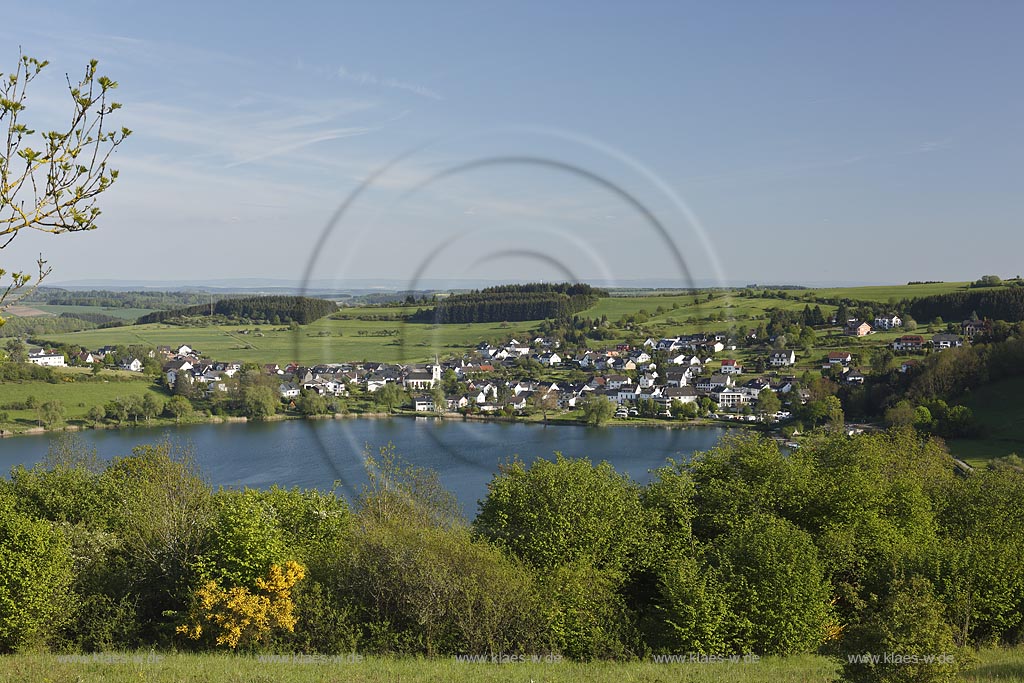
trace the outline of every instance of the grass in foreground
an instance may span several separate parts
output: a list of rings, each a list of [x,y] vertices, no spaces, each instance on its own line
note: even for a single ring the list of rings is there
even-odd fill
[[[749,664],[660,663],[650,662],[614,663],[513,663],[499,664],[458,662],[453,658],[422,659],[369,657],[356,661],[345,654],[333,662],[324,657],[258,658],[220,654],[214,655],[137,653],[88,656],[68,661],[50,654],[23,654],[0,658],[0,681],[50,681],[54,683],[105,681],[115,683],[146,681],[154,683],[192,681],[294,683],[340,681],[359,683],[436,681],[469,682],[508,681],[614,683],[683,681],[697,683],[727,681],[741,683],[809,683],[835,680],[839,668],[834,660],[812,655],[765,659]],[[1024,683],[1024,649],[986,649],[960,679],[973,683],[989,682]]]
[[[651,662],[619,663],[465,663],[454,659],[368,658],[358,661],[325,662],[313,657],[291,661],[261,661],[256,658],[225,655],[167,655],[153,662],[158,655],[142,653],[138,655],[108,655],[110,663],[81,661],[63,662],[55,655],[19,655],[0,659],[0,681],[51,681],[55,683],[105,681],[112,683],[147,681],[155,683],[187,681],[294,683],[342,681],[355,683],[441,681],[473,683],[507,681],[594,683],[617,683],[671,681],[761,683],[801,683],[833,680],[836,666],[824,658],[811,656],[764,660],[756,664],[662,664]],[[118,657],[131,661],[117,662]]]

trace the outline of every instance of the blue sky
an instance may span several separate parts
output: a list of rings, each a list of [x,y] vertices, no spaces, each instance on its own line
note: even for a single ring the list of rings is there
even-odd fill
[[[1024,243],[1024,91],[1020,88],[1022,3],[571,3],[177,3],[81,2],[8,6],[0,37],[0,71],[14,63],[18,48],[53,62],[28,103],[43,121],[63,111],[59,81],[94,56],[120,85],[121,121],[136,131],[115,157],[123,177],[104,199],[100,230],[76,236],[23,235],[3,253],[4,267],[27,265],[40,250],[54,267],[53,282],[89,278],[189,280],[238,277],[301,278],[309,263],[317,279],[433,277],[507,279],[598,278],[614,281],[682,278],[676,250],[692,278],[750,282],[894,282],[1018,275]],[[317,249],[317,239],[342,201],[378,169],[402,156],[370,184]],[[660,235],[637,207],[642,206],[665,227]]]

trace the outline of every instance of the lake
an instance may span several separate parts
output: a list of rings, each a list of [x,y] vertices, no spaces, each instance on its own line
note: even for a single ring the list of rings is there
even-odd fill
[[[128,454],[134,445],[166,439],[189,448],[203,476],[216,486],[265,488],[274,485],[329,489],[337,480],[348,497],[366,481],[362,454],[393,443],[397,453],[412,464],[436,470],[442,483],[456,495],[470,518],[499,464],[516,455],[527,462],[559,452],[567,456],[609,461],[617,470],[642,483],[649,481],[649,471],[664,464],[667,457],[688,459],[695,451],[711,449],[730,429],[710,427],[679,429],[613,427],[597,428],[578,426],[448,420],[432,418],[397,417],[380,419],[294,420],[264,423],[197,424],[172,428],[133,428],[121,430],[88,430],[74,434],[103,459]],[[33,465],[44,458],[52,441],[64,437],[60,433],[0,439],[0,472],[6,475],[15,464]]]

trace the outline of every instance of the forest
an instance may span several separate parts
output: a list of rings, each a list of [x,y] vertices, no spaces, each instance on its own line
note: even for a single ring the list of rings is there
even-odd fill
[[[308,297],[272,295],[268,296],[235,297],[219,300],[212,304],[205,304],[154,312],[138,318],[137,324],[181,321],[196,317],[213,316],[221,316],[228,319],[237,320],[263,321],[275,324],[294,322],[301,324],[308,324],[339,310],[333,301]]]
[[[911,301],[907,309],[917,320],[932,320],[938,318],[955,321],[964,320],[976,315],[982,319],[1001,320],[1007,322],[1017,322],[1024,321],[1024,286],[1011,286],[991,289],[979,288],[920,298]]]
[[[41,287],[26,299],[26,303],[40,303],[52,305],[64,305],[89,306],[107,308],[149,308],[162,309],[200,304],[223,298],[225,294],[212,294],[205,292],[167,291],[122,291],[100,290],[69,290],[51,287]]]
[[[945,680],[971,659],[972,647],[1020,643],[1024,634],[1024,530],[1019,523],[1024,476],[1012,460],[960,477],[942,444],[906,428],[873,435],[820,435],[787,456],[772,441],[753,435],[735,436],[688,462],[668,462],[643,486],[603,464],[563,457],[509,462],[494,476],[474,518],[469,522],[432,472],[405,463],[390,447],[366,455],[368,484],[358,491],[212,489],[178,448],[168,443],[139,446],[128,456],[102,462],[74,441],[62,442],[42,465],[15,468],[0,489],[0,652],[46,647],[57,652],[159,649],[423,655],[553,653],[575,660],[644,658],[656,653],[791,655],[906,651],[956,654],[952,662],[916,666],[917,680]],[[879,668],[846,662],[847,676],[860,680],[888,680]]]
[[[438,300],[432,309],[420,309],[410,317],[409,321],[441,324],[487,322],[506,322],[549,319],[566,319],[576,313],[594,305],[599,297],[608,296],[606,292],[584,284],[556,283],[535,283],[522,285],[502,285],[462,294],[457,294]]]

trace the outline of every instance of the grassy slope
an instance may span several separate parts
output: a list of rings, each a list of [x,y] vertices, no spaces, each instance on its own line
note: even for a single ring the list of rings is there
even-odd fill
[[[95,348],[107,344],[177,345],[186,343],[217,359],[283,364],[289,362],[308,363],[354,360],[372,360],[385,362],[429,360],[434,355],[460,354],[483,340],[498,343],[514,336],[524,341],[539,321],[434,325],[388,320],[359,320],[354,316],[395,315],[396,309],[365,308],[343,311],[344,319],[324,318],[295,332],[280,327],[260,326],[261,336],[241,334],[242,330],[255,330],[256,326],[233,325],[189,328],[160,324],[113,328],[47,336],[53,340]],[[648,325],[653,335],[724,329],[732,323],[703,320],[720,312],[743,323],[751,316],[762,316],[769,307],[803,308],[803,302],[774,299],[720,299],[694,307],[692,297],[638,297],[625,299],[605,299],[581,314],[596,318],[606,313],[612,321],[644,308],[653,315]],[[399,330],[398,336],[371,336],[387,330]],[[659,304],[667,309],[663,314],[654,315]],[[628,338],[626,332],[608,344]],[[671,310],[672,302],[680,303],[680,308]]]
[[[319,320],[295,333],[279,327],[261,326],[262,337],[240,334],[243,329],[255,330],[254,326],[231,325],[202,328],[188,328],[158,324],[89,331],[51,336],[56,340],[95,348],[106,344],[191,345],[218,359],[284,364],[293,361],[304,364],[348,360],[375,360],[385,362],[429,360],[434,355],[458,354],[483,340],[496,343],[512,337],[525,338],[538,321],[442,325],[414,324],[391,320],[361,320],[357,317],[392,316],[413,310],[409,308],[367,308],[344,309],[336,316]],[[644,309],[651,316],[645,326],[646,334],[621,331],[618,337],[607,342],[639,341],[647,334],[658,336],[704,331],[722,330],[733,324],[755,326],[767,317],[767,308],[802,310],[806,302],[786,299],[732,296],[719,296],[710,302],[699,296],[677,295],[673,296],[615,297],[601,299],[596,305],[582,312],[585,317],[598,318],[605,314],[612,322]],[[900,333],[870,336],[868,344],[889,341]],[[399,330],[398,336],[372,336],[386,330]],[[835,308],[827,305],[821,308],[827,316]]]
[[[453,325],[437,326],[389,321],[336,320],[324,318],[295,332],[279,327],[260,326],[262,336],[240,334],[244,329],[255,330],[255,326],[232,325],[197,328],[189,328],[159,324],[114,328],[48,336],[55,340],[95,348],[104,344],[191,345],[214,359],[283,364],[292,361],[306,363],[370,360],[387,362],[428,360],[435,354],[461,353],[485,339],[496,341],[513,336],[524,336],[535,323]],[[399,330],[398,336],[368,336],[386,330]]]
[[[790,290],[798,295],[807,291],[823,297],[839,297],[857,300],[885,303],[893,299],[898,299],[928,296],[968,289],[969,282],[944,282],[940,283],[913,285],[892,285],[817,289],[807,290]]]
[[[12,402],[23,402],[28,395],[34,396],[40,404],[53,400],[60,400],[64,406],[69,421],[82,420],[89,408],[95,405],[102,405],[114,398],[131,395],[143,395],[148,392],[154,392],[166,398],[153,384],[152,378],[144,378],[135,373],[104,371],[102,375],[107,381],[58,382],[54,384],[39,381],[17,382],[0,382],[0,411],[8,413],[8,419],[0,423],[0,429],[20,431],[37,426],[37,413],[36,409],[22,410],[13,410],[3,407]],[[79,369],[73,368],[59,372],[64,378],[83,371]]]
[[[658,664],[651,662],[626,663],[494,664],[458,663],[449,658],[426,660],[395,658],[371,658],[355,663],[265,663],[252,658],[226,655],[171,654],[151,663],[64,663],[54,655],[24,654],[0,658],[0,681],[50,681],[54,683],[106,681],[113,683],[125,683],[143,680],[154,683],[190,681],[293,683],[340,681],[360,683],[401,681],[411,683],[419,681],[487,682],[508,681],[620,683],[666,681],[761,683],[814,683],[834,680],[837,667],[833,660],[815,656],[769,658],[755,664]],[[961,677],[962,681],[1024,683],[1024,650],[982,650],[978,660]],[[150,653],[140,653],[137,659],[144,660]]]
[[[982,464],[986,459],[1008,455],[1013,452],[1024,456],[1024,377],[1016,377],[997,381],[982,387],[960,402],[971,408],[983,431],[982,438],[949,440],[948,445],[953,453],[973,465]]]

